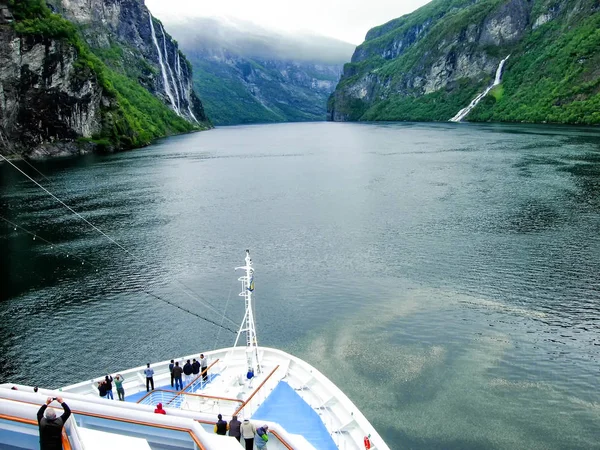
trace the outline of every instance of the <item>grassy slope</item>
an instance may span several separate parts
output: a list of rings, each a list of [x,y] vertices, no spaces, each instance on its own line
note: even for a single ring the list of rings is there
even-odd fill
[[[194,84],[202,99],[208,115],[216,125],[227,125],[244,123],[277,122],[285,121],[285,117],[266,108],[251,95],[240,80],[224,68],[200,58],[191,58],[194,69]]]
[[[513,121],[585,124],[600,124],[600,13],[587,17],[577,18],[577,26],[571,27],[568,22],[550,22],[530,34],[521,45],[518,53],[510,62],[506,68],[501,91],[486,97],[470,115],[468,120],[491,121]]]
[[[261,123],[295,121],[325,120],[325,114],[324,107],[327,100],[325,96],[321,99],[316,98],[316,94],[306,92],[301,88],[291,86],[281,79],[281,75],[275,70],[267,68],[254,60],[246,58],[245,63],[257,73],[266,75],[257,77],[257,85],[262,97],[269,99],[268,105],[262,104],[248,89],[239,76],[239,71],[226,64],[222,64],[193,56],[191,58],[194,69],[194,80],[195,86],[201,97],[209,116],[216,125],[225,125],[245,123]],[[285,88],[294,90],[294,95],[287,94]],[[315,100],[322,102],[315,106]],[[323,79],[322,75],[315,77]]]
[[[112,99],[110,106],[102,108],[102,133],[90,139],[102,147],[128,149],[146,145],[156,138],[172,134],[190,131],[198,128],[178,116],[155,97],[133,80],[108,67],[103,61],[91,52],[72,24],[58,15],[51,12],[42,0],[10,0],[9,5],[16,19],[15,30],[19,35],[34,36],[41,39],[61,39],[67,41],[76,49],[78,56],[76,63],[78,67],[78,77],[95,78],[103,88],[105,96]],[[120,50],[116,48],[111,56],[114,60],[118,57]]]
[[[470,51],[484,51],[491,56],[500,57],[509,53],[513,55],[506,66],[502,90],[497,89],[471,113],[468,120],[516,121],[600,124],[598,94],[600,58],[600,17],[597,13],[591,16],[571,17],[569,22],[564,19],[557,19],[528,34],[518,46],[507,48],[495,47],[480,48],[473,45]],[[430,50],[439,48],[444,39],[456,34],[471,24],[479,22],[504,1],[498,0],[487,0],[474,4],[470,1],[434,1],[413,13],[381,27],[397,26],[382,35],[364,43],[361,47],[368,47],[372,55],[365,60],[346,65],[346,72],[355,74],[342,80],[338,86],[338,94],[370,73],[393,85],[399,85],[419,67],[426,67],[439,56],[438,52]],[[457,87],[425,95],[408,92],[391,96],[384,100],[369,104],[345,95],[335,95],[335,109],[349,114],[349,120],[447,120],[462,108],[489,83],[490,79],[474,80],[460,80]],[[439,19],[430,29],[426,36],[398,58],[388,61],[375,54],[408,29],[423,23],[428,18]],[[546,1],[538,0],[534,6],[534,16],[547,9]],[[376,37],[379,31],[375,29],[371,31]]]

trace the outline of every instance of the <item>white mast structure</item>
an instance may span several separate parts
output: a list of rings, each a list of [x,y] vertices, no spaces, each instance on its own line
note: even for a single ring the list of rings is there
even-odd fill
[[[258,356],[258,348],[255,325],[252,304],[252,295],[254,288],[252,261],[250,257],[249,250],[246,250],[246,255],[245,259],[246,265],[241,267],[236,267],[235,270],[241,269],[246,271],[246,275],[237,279],[242,282],[242,292],[238,295],[245,298],[245,315],[237,335],[234,345],[236,347],[242,333],[246,332],[246,355],[248,370],[249,373],[256,374],[260,373],[261,369]]]

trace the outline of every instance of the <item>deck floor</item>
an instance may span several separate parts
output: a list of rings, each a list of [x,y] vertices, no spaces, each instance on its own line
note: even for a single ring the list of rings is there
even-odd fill
[[[319,414],[312,409],[295,391],[286,381],[280,381],[273,391],[252,417],[253,420],[261,420],[277,422],[289,433],[301,435],[317,449],[322,450],[338,450],[327,429],[323,423]]]
[[[125,390],[125,401],[129,402],[136,403],[145,396],[146,396],[148,392],[142,391],[129,395],[127,395],[127,390]],[[155,390],[169,391],[175,393],[179,392],[173,387],[169,385],[157,386],[155,384]],[[207,384],[210,384],[219,374],[209,374]],[[184,388],[184,392],[189,393],[192,386],[193,385],[189,385]],[[200,393],[201,389],[194,386],[193,392]],[[115,400],[118,400],[116,389],[113,389],[113,395],[115,396]]]

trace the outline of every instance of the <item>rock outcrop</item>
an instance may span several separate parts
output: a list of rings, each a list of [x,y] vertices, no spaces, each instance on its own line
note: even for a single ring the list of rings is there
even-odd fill
[[[193,91],[191,67],[160,23],[151,17],[142,0],[57,0],[49,4],[29,2],[7,4],[0,2],[0,153],[6,155],[25,155],[32,158],[68,155],[98,150],[109,151],[132,148],[148,144],[153,139],[166,135],[210,127],[201,102]],[[157,25],[154,36],[151,25]]]

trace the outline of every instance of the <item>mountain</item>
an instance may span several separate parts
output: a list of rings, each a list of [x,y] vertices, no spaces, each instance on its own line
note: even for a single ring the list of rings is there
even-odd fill
[[[159,137],[211,127],[200,101],[192,89],[192,72],[190,64],[158,20],[153,18],[141,0],[51,0],[47,3],[42,0],[0,0],[0,153],[41,157],[72,154],[97,150],[110,151],[140,147]]]
[[[345,65],[343,76],[328,104],[329,119],[337,121],[360,120],[442,121],[449,120],[494,82],[497,70],[503,78],[465,118],[471,121],[545,122],[583,124],[600,124],[600,0],[434,0],[412,13],[370,30],[363,44],[357,47],[350,63]],[[509,56],[502,71],[498,71],[501,61]]]
[[[171,24],[174,35],[194,67],[194,83],[213,122],[218,125],[247,123],[297,121],[325,120],[327,100],[339,80],[344,62],[348,60],[355,48],[351,44],[320,36],[298,35],[294,36],[265,29],[251,23],[213,18],[197,18]]]

